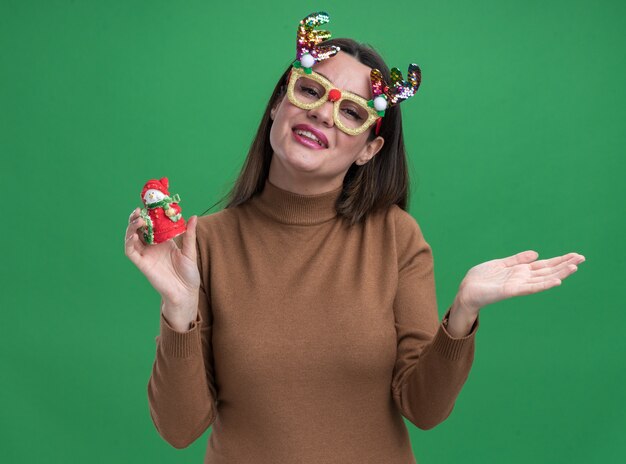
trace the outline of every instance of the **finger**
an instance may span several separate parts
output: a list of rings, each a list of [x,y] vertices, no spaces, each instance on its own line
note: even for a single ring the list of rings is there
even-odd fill
[[[575,266],[573,267],[576,268],[576,264],[580,261],[575,257],[573,257],[556,265],[550,266],[542,267],[538,269],[530,269],[532,277],[537,277],[548,276],[560,273],[565,269],[571,269],[571,266]]]
[[[519,285],[516,294],[517,296],[522,295],[527,295],[535,293],[546,290],[553,287],[561,285],[561,280],[557,278],[552,278],[534,283],[525,283]]]
[[[196,238],[196,232],[197,216],[192,216],[187,223],[187,228],[183,236],[183,242],[182,253],[190,259],[197,261]]]
[[[536,251],[531,250],[527,250],[516,254],[502,259],[503,264],[508,267],[520,264],[524,264],[529,263],[537,259],[538,255]]]
[[[140,216],[140,208],[138,207],[133,210],[129,217],[129,223],[133,221],[136,218]]]
[[[131,221],[127,227],[125,237],[125,239],[128,239],[131,235],[136,234],[138,229],[143,226],[145,225],[145,220],[141,217],[136,217]]]
[[[138,243],[140,240],[136,233],[131,235],[131,236],[126,238],[124,246],[125,250],[125,254],[134,262],[140,254],[137,248]]]
[[[124,248],[125,255],[134,263],[136,264],[139,258],[140,253],[137,247],[139,240],[138,234],[133,234],[130,236],[125,237]]]
[[[139,230],[145,223],[144,219],[139,217],[134,219],[127,228],[125,236],[125,252],[127,256],[133,260],[137,257],[136,256],[141,254],[141,252],[146,245],[140,236],[141,234]]]
[[[529,283],[536,283],[552,279],[558,279],[563,280],[567,277],[571,275],[578,270],[578,266],[574,264],[569,264],[557,268],[553,268],[553,272],[544,275],[538,276],[533,276],[526,281]]]
[[[568,253],[568,254],[551,258],[549,259],[537,261],[530,265],[530,269],[533,270],[539,269],[547,267],[552,267],[557,265],[563,262],[566,262],[573,257],[580,256],[576,253]]]

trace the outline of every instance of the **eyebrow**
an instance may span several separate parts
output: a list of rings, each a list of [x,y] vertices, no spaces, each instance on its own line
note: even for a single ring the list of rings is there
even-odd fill
[[[316,73],[321,75],[322,76],[330,82],[332,83],[332,82],[327,76],[322,73],[318,71],[315,71]],[[363,97],[363,96],[357,93],[350,91],[349,92],[356,95],[357,95],[365,100],[370,100],[370,98]]]

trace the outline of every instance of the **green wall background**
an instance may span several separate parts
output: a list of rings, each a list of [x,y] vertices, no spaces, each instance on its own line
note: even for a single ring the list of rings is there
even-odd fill
[[[404,70],[411,60],[422,66],[423,83],[415,99],[402,108],[412,176],[411,211],[434,250],[440,316],[446,310],[467,270],[476,264],[533,248],[543,259],[576,251],[587,259],[560,287],[483,308],[473,369],[450,418],[434,429],[422,432],[407,421],[418,463],[555,463],[621,462],[626,451],[622,436],[626,426],[624,395],[625,372],[624,235],[625,58],[626,4],[618,1],[460,1],[388,3],[371,1],[314,3],[282,1],[242,4],[201,1],[0,1],[0,174],[5,197],[1,299],[3,326],[0,349],[2,366],[0,435],[2,462],[201,463],[210,429],[188,449],[176,450],[159,437],[149,417],[146,388],[155,352],[160,297],[123,253],[123,234],[144,182],[149,178],[169,176],[172,193],[180,193],[184,217],[202,213],[227,192],[241,167],[266,102],[281,71],[294,59],[296,23],[311,11],[328,10],[334,37],[349,36],[374,45],[392,65]]]

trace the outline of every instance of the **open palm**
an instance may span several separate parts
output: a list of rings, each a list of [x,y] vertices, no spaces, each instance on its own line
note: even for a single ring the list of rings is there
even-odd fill
[[[462,282],[459,294],[460,300],[464,307],[470,308],[477,313],[482,307],[511,297],[536,293],[560,285],[562,281],[577,270],[577,265],[585,260],[584,256],[573,252],[565,255],[537,261],[538,253],[532,250],[528,250],[505,258],[491,260],[480,264],[470,269]]]

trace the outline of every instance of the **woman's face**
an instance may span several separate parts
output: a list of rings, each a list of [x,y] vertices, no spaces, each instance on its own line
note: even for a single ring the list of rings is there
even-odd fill
[[[347,171],[354,162],[360,165],[366,163],[382,148],[384,141],[380,135],[368,143],[367,139],[372,129],[355,136],[346,134],[336,127],[333,120],[333,104],[330,100],[317,108],[309,110],[301,109],[293,104],[284,96],[272,110],[271,117],[273,121],[270,133],[270,142],[274,152],[270,169],[270,180],[277,185],[295,191],[299,190],[305,193],[320,193],[340,186]],[[371,68],[361,63],[352,56],[340,51],[335,56],[315,64],[313,70],[325,76],[339,89],[355,93],[369,100],[371,96],[370,74]],[[312,132],[326,142],[322,147],[293,131],[296,127]]]

